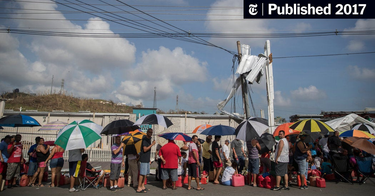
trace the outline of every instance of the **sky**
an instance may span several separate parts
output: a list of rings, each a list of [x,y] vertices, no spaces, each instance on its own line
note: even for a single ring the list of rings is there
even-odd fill
[[[178,96],[178,108],[188,111],[204,112],[212,114],[218,111],[216,105],[227,97],[233,82],[233,53],[237,52],[237,41],[251,46],[251,54],[256,55],[263,53],[266,40],[270,40],[273,57],[274,93],[275,117],[279,116],[289,120],[289,116],[296,114],[319,114],[323,111],[352,111],[363,110],[367,107],[375,107],[375,74],[375,53],[359,54],[365,52],[375,52],[375,36],[374,32],[361,35],[348,35],[348,32],[354,32],[375,30],[375,20],[367,19],[243,19],[243,0],[220,0],[190,1],[184,0],[90,1],[90,5],[83,1],[59,0],[55,1],[43,0],[26,0],[18,1],[0,0],[0,93],[9,92],[16,88],[23,92],[42,94],[50,93],[53,76],[53,93],[60,93],[62,79],[64,79],[64,90],[67,94],[83,98],[105,99],[116,102],[136,105],[141,103],[146,107],[153,107],[154,90],[156,86],[157,107],[164,111],[176,109],[176,96]],[[267,117],[267,97],[265,77],[262,77],[260,84],[250,85],[251,98],[254,106],[251,110],[251,116],[260,116],[260,111],[264,109]],[[193,37],[172,38],[152,36],[158,32],[173,33],[208,34],[194,43]],[[338,35],[301,37],[297,36],[315,32],[334,32],[338,30]],[[236,113],[243,113],[240,91],[236,93]],[[258,38],[226,37],[236,34],[259,34]],[[286,57],[337,54],[351,54],[351,55],[281,58]],[[224,110],[231,112],[235,109],[231,101]],[[268,35],[278,35],[273,37],[267,38]],[[291,37],[282,36],[290,33]]]

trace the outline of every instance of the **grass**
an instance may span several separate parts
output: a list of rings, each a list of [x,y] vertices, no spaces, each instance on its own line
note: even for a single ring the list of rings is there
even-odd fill
[[[91,99],[79,98],[68,95],[62,94],[54,94],[34,95],[30,95],[23,93],[8,93],[1,96],[8,99],[5,105],[5,109],[12,109],[17,112],[21,106],[23,111],[28,110],[48,111],[57,110],[64,110],[64,112],[69,112],[88,111],[92,112],[115,113],[132,113],[132,107],[126,106],[121,106],[116,104],[112,101],[108,100],[96,99]],[[105,104],[102,103],[105,102]]]

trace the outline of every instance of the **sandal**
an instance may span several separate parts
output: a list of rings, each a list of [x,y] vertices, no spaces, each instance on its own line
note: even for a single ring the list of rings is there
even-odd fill
[[[198,189],[198,188],[195,190],[199,191],[204,190],[206,189],[202,187]]]
[[[187,188],[187,190],[190,190],[195,188],[193,187],[189,187],[191,188]]]
[[[165,190],[168,188],[166,187],[161,188],[164,190]]]
[[[42,184],[38,184],[37,187],[44,187],[44,185]]]
[[[146,193],[146,191],[144,190],[140,190],[142,191],[136,191],[136,193]]]

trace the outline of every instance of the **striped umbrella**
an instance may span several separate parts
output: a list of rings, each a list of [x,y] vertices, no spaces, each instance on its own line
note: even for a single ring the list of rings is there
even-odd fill
[[[141,148],[142,140],[145,135],[146,135],[145,133],[138,130],[132,132],[131,131],[129,135],[124,137],[122,142],[125,144],[124,150],[125,154],[137,154],[140,152]]]
[[[340,137],[353,137],[362,138],[371,139],[375,138],[375,136],[374,136],[367,132],[358,130],[347,130],[349,131],[345,131],[340,134]]]
[[[137,120],[134,124],[135,125],[155,124],[161,125],[162,126],[166,128],[174,124],[168,119],[168,118],[162,115],[156,114],[151,114],[143,116]]]
[[[308,134],[311,133],[315,133],[319,132],[323,134],[327,134],[329,132],[334,132],[334,130],[329,126],[323,122],[322,122],[318,120],[310,119],[305,119],[307,120],[302,120],[298,121],[288,127],[297,131],[303,131]]]
[[[245,141],[250,141],[253,139],[259,138],[269,127],[268,126],[268,122],[266,119],[262,118],[254,117],[252,117],[247,120],[242,122],[235,130],[235,134],[237,137],[235,138]]]
[[[375,134],[375,131],[373,127],[367,124],[363,123],[359,123],[359,124],[354,125],[352,129],[355,130],[359,130],[369,132],[371,134]]]
[[[68,123],[60,121],[55,121],[48,123],[42,126],[38,131],[59,131],[65,127],[65,126],[69,124]]]
[[[81,121],[74,121],[68,125],[63,128],[58,134],[56,139],[55,144],[60,146],[61,147],[66,150],[70,150],[86,148],[93,143],[98,140],[101,139],[100,133],[103,128],[100,126],[89,120],[83,120]]]
[[[185,141],[191,141],[192,139],[191,137],[185,134],[177,132],[172,132],[170,133],[164,133],[159,135],[159,137],[162,137],[168,140],[172,140]]]
[[[200,134],[201,132],[210,127],[212,126],[208,124],[202,124],[204,125],[200,125],[195,128],[192,133]]]

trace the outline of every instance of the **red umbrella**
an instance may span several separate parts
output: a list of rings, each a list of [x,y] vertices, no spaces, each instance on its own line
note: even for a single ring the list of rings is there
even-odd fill
[[[289,122],[291,123],[289,123],[285,123],[281,125],[279,125],[276,129],[273,134],[273,136],[276,136],[274,137],[278,136],[280,131],[283,130],[285,132],[285,136],[294,134],[298,134],[301,132],[290,128],[289,126],[295,123]]]

